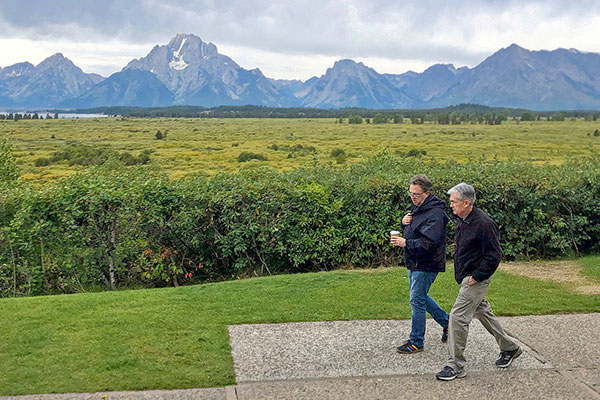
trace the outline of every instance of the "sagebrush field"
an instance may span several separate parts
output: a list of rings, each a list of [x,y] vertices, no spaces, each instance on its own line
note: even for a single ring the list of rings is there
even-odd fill
[[[0,132],[7,134],[13,146],[22,177],[31,180],[46,180],[71,175],[79,165],[64,159],[47,162],[58,152],[83,147],[129,153],[138,158],[143,151],[150,152],[150,160],[165,168],[173,179],[194,174],[212,176],[221,171],[237,171],[240,166],[254,164],[267,164],[282,170],[287,170],[316,163],[339,165],[363,160],[384,150],[396,155],[429,158],[445,161],[455,160],[465,162],[483,157],[557,164],[564,162],[569,157],[589,156],[600,151],[600,136],[593,134],[600,126],[598,122],[575,120],[560,122],[537,121],[531,122],[506,121],[499,125],[470,124],[442,125],[435,123],[415,124],[357,124],[339,123],[334,119],[235,119],[159,118],[153,119],[104,118],[100,119],[79,119],[0,121]]]

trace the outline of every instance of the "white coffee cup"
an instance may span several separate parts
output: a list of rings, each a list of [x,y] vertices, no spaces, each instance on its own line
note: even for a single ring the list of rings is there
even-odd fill
[[[400,232],[395,230],[391,230],[393,231],[390,231],[390,235],[393,236],[400,236]]]

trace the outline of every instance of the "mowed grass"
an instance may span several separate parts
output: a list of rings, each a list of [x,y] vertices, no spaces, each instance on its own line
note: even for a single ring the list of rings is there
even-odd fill
[[[581,260],[582,270],[583,275],[589,277],[597,279],[595,280],[600,280],[600,256],[589,256]]]
[[[89,392],[117,390],[163,389],[224,386],[235,383],[233,366],[228,339],[227,325],[246,323],[272,323],[300,321],[371,319],[410,319],[407,271],[401,267],[363,270],[350,270],[278,276],[174,288],[109,292],[0,300],[0,395],[10,395],[57,392]],[[579,312],[599,312],[600,296],[575,294],[569,286],[515,276],[497,271],[487,297],[498,315],[516,315]],[[440,274],[430,293],[444,309],[450,310],[459,288],[450,269]],[[591,256],[577,261],[583,265],[594,264],[599,260]],[[410,332],[398,332],[399,344]]]
[[[515,159],[536,163],[562,163],[569,157],[589,156],[600,151],[600,138],[592,133],[600,127],[600,122],[573,121],[555,122],[540,121],[518,123],[512,120],[497,126],[475,124],[461,125],[441,125],[429,122],[422,125],[402,124],[337,124],[335,119],[225,119],[169,118],[139,119],[101,118],[97,119],[0,121],[0,133],[9,134],[23,177],[32,180],[48,180],[70,175],[78,168],[65,161],[45,167],[35,167],[35,160],[74,145],[83,145],[129,152],[136,155],[145,150],[152,150],[151,159],[166,169],[171,177],[176,178],[197,174],[211,176],[221,171],[236,171],[243,165],[267,164],[284,171],[314,163],[340,165],[362,160],[382,151],[405,153],[411,150],[426,150],[426,157],[443,161],[456,160],[462,162],[482,158]],[[262,154],[268,160],[239,163],[236,158],[244,151]],[[333,149],[344,149],[346,160],[337,160],[330,155]],[[315,152],[289,150],[297,145],[314,147]],[[156,131],[167,132],[166,139],[156,140]]]

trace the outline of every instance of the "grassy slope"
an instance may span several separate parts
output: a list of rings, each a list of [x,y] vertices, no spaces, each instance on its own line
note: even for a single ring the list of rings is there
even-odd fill
[[[9,395],[48,392],[71,392],[224,386],[235,382],[228,341],[227,324],[325,320],[368,319],[405,319],[411,317],[408,302],[407,272],[403,267],[371,270],[342,271],[280,276],[177,288],[68,295],[0,300],[0,354],[2,358],[0,373],[0,395]],[[497,272],[487,297],[498,315],[514,315],[571,312],[591,312],[600,310],[600,296],[579,295],[558,284],[525,279]],[[458,290],[451,271],[440,275],[430,294],[448,311]],[[594,264],[598,259],[586,258],[580,262]],[[399,342],[408,333],[399,333]]]

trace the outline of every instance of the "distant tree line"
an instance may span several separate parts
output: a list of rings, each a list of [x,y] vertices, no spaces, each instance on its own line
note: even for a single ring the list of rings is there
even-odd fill
[[[16,120],[41,119],[58,119],[58,113],[54,113],[54,117],[50,113],[46,113],[45,116],[43,114],[38,114],[37,112],[29,113],[0,113],[0,120],[11,120],[18,121]]]
[[[521,121],[534,121],[538,120],[559,121],[576,118],[582,118],[589,121],[596,121],[600,116],[600,111],[548,111],[542,112],[513,108],[491,107],[473,104],[461,104],[444,108],[424,109],[386,109],[378,110],[362,108],[323,109],[311,108],[281,108],[251,105],[239,106],[221,106],[209,108],[198,106],[178,106],[146,108],[140,107],[103,107],[81,110],[69,111],[75,113],[98,113],[117,116],[143,118],[163,117],[180,118],[334,118],[339,122],[358,123],[406,123],[419,124],[426,123],[455,124],[474,123],[496,125],[510,119]]]

